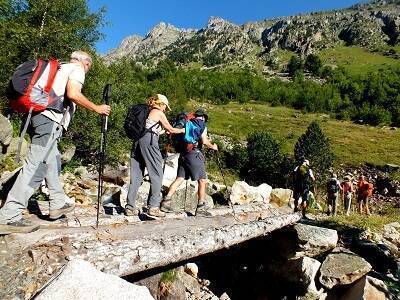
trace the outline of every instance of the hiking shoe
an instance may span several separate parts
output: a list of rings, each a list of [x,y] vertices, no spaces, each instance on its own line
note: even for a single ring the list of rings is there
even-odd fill
[[[196,208],[195,215],[207,215],[207,210],[206,206],[204,202],[200,203],[199,203]]]
[[[75,203],[65,203],[64,206],[59,209],[51,210],[49,214],[49,218],[52,219],[57,219],[66,214],[73,211],[75,207]]]
[[[150,207],[148,210],[147,214],[152,217],[164,218],[166,215],[165,213],[161,211],[158,207]]]
[[[161,211],[168,213],[170,213],[174,212],[174,211],[171,205],[171,200],[165,200],[161,202]]]
[[[29,233],[38,230],[40,226],[36,224],[34,224],[30,221],[23,218],[19,220],[14,222],[9,222],[6,224],[0,224],[0,235],[2,235],[14,233]]]
[[[124,212],[125,216],[138,216],[139,214],[139,210],[137,208],[125,207],[125,211]]]

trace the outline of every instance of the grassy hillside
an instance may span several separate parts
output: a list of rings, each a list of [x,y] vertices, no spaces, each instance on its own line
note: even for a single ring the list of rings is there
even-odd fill
[[[390,66],[400,66],[400,60],[385,56],[379,53],[373,53],[363,48],[357,47],[353,47],[339,46],[334,48],[321,51],[319,54],[324,64],[341,66],[345,68],[349,73],[354,75],[363,74],[380,69],[381,68],[386,68]]]
[[[389,163],[400,164],[400,130],[392,130],[387,127],[375,127],[363,125],[358,125],[350,122],[331,119],[328,115],[318,114],[303,114],[298,110],[282,107],[273,107],[263,104],[252,103],[246,104],[231,103],[226,105],[205,105],[209,113],[210,117],[209,129],[211,133],[233,137],[238,137],[244,140],[248,133],[257,130],[269,131],[275,138],[281,142],[284,152],[293,154],[294,146],[299,136],[304,133],[307,127],[311,121],[316,120],[320,122],[321,127],[330,139],[335,154],[337,158],[335,163],[340,163],[357,164],[366,162],[376,164],[384,164]]]

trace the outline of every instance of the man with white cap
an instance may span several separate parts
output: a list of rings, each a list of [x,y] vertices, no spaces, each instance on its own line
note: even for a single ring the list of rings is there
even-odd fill
[[[163,174],[163,159],[159,147],[159,135],[164,133],[164,129],[173,134],[179,133],[183,133],[184,129],[172,127],[168,121],[164,113],[167,108],[170,109],[168,100],[166,96],[161,94],[157,94],[147,99],[147,103],[151,109],[145,124],[146,131],[145,135],[138,140],[133,142],[130,163],[130,183],[125,210],[125,214],[129,216],[137,216],[139,211],[136,207],[136,199],[138,190],[143,180],[144,170],[146,166],[150,179],[151,186],[147,214],[153,217],[163,217],[166,215],[160,209],[162,180]]]
[[[303,217],[305,217],[306,210],[308,206],[308,197],[312,186],[315,179],[314,175],[310,167],[310,163],[307,159],[303,159],[302,164],[298,166],[294,169],[293,177],[294,189],[294,197],[295,201],[294,206],[294,211],[297,212],[298,210],[298,203],[301,196],[302,201],[301,204]]]

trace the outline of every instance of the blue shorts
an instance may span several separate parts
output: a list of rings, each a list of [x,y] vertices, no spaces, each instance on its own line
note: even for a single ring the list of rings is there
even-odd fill
[[[203,154],[198,150],[193,150],[189,152],[181,153],[178,163],[178,172],[177,177],[183,178],[187,180],[190,178],[192,181],[196,181],[200,179],[207,179],[205,168],[205,160]]]

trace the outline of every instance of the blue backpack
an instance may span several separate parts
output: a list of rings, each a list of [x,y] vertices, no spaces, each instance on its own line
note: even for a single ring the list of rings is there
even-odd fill
[[[198,118],[192,113],[180,113],[176,118],[174,123],[174,127],[181,128],[185,128],[185,133],[173,135],[173,141],[174,147],[177,152],[181,152],[193,150],[200,139],[203,132],[204,132],[206,126],[204,120]]]

